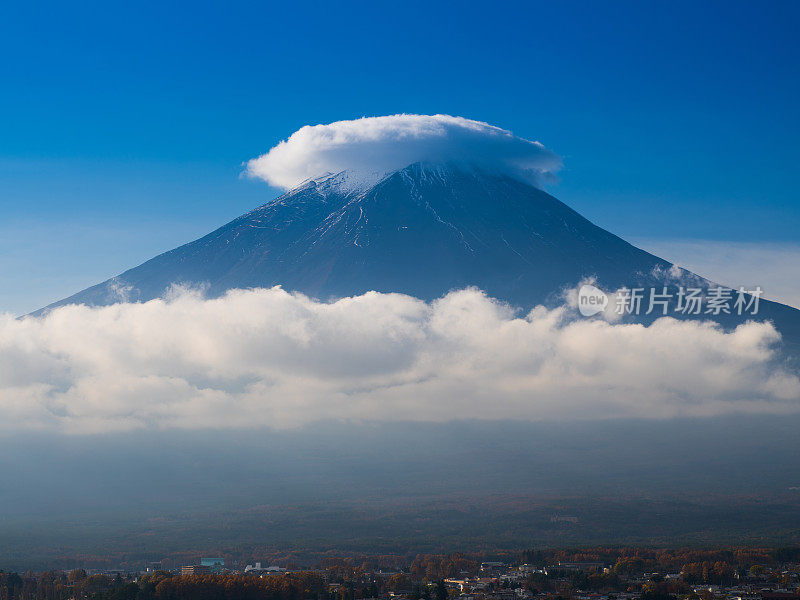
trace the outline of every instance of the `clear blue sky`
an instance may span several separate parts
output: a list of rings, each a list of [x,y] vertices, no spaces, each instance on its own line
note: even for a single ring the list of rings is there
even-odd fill
[[[800,114],[800,2],[749,2],[379,3],[358,3],[54,3],[5,3],[0,21],[0,309],[23,312],[66,295],[204,233],[275,195],[265,184],[241,178],[241,165],[304,125],[399,112],[445,113],[483,120],[540,141],[564,157],[563,180],[549,191],[599,224],[627,238],[667,238],[780,243],[798,243],[800,223],[798,191]]]

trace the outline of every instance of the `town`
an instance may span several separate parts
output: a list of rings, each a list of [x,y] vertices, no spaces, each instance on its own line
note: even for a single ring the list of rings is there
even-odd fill
[[[463,600],[800,600],[800,548],[733,548],[716,550],[619,548],[568,550],[529,550],[496,557],[462,553],[443,555],[418,555],[409,562],[398,556],[326,557],[313,566],[293,564],[279,565],[256,561],[245,564],[227,557],[201,557],[193,563],[170,568],[159,562],[148,563],[141,571],[75,569],[21,574],[0,572],[0,600]]]

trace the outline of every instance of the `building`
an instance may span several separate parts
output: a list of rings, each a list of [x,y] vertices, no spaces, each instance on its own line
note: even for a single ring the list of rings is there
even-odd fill
[[[501,562],[487,561],[481,563],[480,568],[480,572],[485,574],[498,573],[502,572],[507,570],[505,563]]]
[[[556,565],[548,566],[546,571],[550,572],[565,571],[586,571],[595,570],[602,571],[605,565],[604,563],[600,562],[558,562]]]
[[[154,562],[149,562],[146,566],[145,572],[151,573],[165,569],[164,568],[161,561],[152,561]]]
[[[202,566],[209,567],[211,573],[219,573],[223,571],[225,566],[225,560],[221,557],[212,557],[210,558],[201,558],[200,565]]]
[[[181,575],[186,576],[206,574],[211,574],[211,567],[207,565],[189,565],[181,567]]]
[[[262,567],[262,563],[256,561],[255,565],[247,565],[244,570],[245,574],[255,575],[276,574],[281,574],[286,573],[287,569],[282,567],[274,566]]]

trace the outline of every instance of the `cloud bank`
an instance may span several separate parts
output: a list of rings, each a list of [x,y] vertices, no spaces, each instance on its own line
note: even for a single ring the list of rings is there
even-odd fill
[[[445,421],[455,419],[518,419],[660,417],[746,412],[785,413],[800,410],[800,381],[772,365],[778,333],[769,324],[747,323],[729,334],[708,323],[682,322],[665,317],[648,327],[572,318],[566,308],[548,310],[540,307],[523,317],[477,290],[456,291],[430,304],[404,295],[374,293],[326,304],[278,289],[234,290],[220,299],[207,299],[186,290],[166,299],[96,308],[74,305],[57,309],[45,317],[17,320],[8,315],[0,317],[0,430],[49,430],[78,433],[153,428],[293,427],[321,419]]]
[[[382,175],[417,162],[460,162],[504,171],[539,185],[551,178],[561,165],[559,157],[539,143],[515,136],[509,131],[478,121],[446,115],[401,115],[373,117],[303,127],[263,155],[248,162],[247,173],[280,188],[292,188],[307,179],[351,169],[371,174]]]

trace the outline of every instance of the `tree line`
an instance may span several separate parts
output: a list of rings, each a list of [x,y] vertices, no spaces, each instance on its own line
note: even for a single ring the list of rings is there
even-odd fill
[[[120,576],[88,575],[81,569],[66,574],[62,572],[45,572],[37,575],[33,574],[0,573],[0,600],[329,600],[327,584],[320,575],[309,572],[299,572],[279,576],[255,577],[231,574],[182,576],[160,571],[131,580]]]

